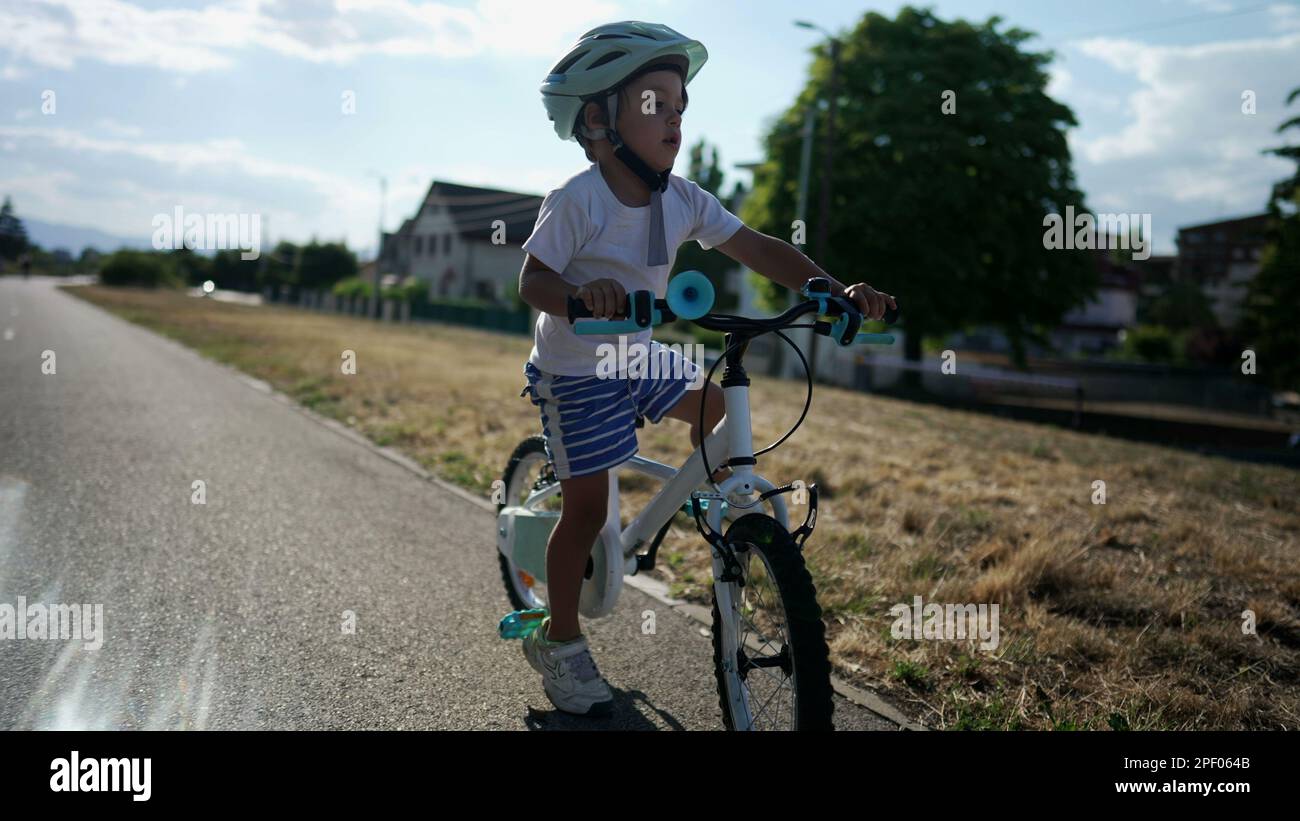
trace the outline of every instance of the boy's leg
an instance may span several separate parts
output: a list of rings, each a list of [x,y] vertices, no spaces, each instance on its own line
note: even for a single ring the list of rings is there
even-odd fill
[[[608,380],[597,376],[586,377],[550,375],[532,368],[530,374],[534,403],[540,406],[544,436],[561,486],[562,502],[561,516],[548,541],[546,553],[549,620],[545,637],[552,641],[566,641],[580,635],[578,612],[580,593],[591,548],[605,520],[608,506],[608,470],[631,457],[637,450],[634,404],[625,379]]]
[[[699,427],[700,403],[704,402],[704,429],[711,432],[725,416],[725,404],[722,390],[717,384],[710,382],[702,389],[687,390],[680,400],[667,411],[663,416],[687,422],[691,426],[690,436],[693,447],[699,448],[701,434]],[[712,476],[715,482],[725,479],[731,469],[723,467],[716,470]]]
[[[578,606],[581,587],[592,546],[605,520],[608,500],[608,470],[561,481],[562,507],[561,516],[549,538],[546,555],[548,606],[550,613],[549,629],[546,638],[552,641],[566,641],[579,636]]]

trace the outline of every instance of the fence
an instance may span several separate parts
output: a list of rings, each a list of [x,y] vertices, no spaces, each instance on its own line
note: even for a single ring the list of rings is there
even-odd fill
[[[441,301],[417,302],[384,299],[376,309],[375,298],[370,296],[339,296],[330,291],[291,288],[283,286],[277,289],[269,286],[263,290],[264,301],[330,313],[340,313],[397,322],[426,321],[454,324],[513,334],[532,335],[532,316],[531,312],[493,306]]]
[[[903,371],[919,372],[923,388],[935,394],[972,402],[996,402],[999,398],[1015,396],[1064,398],[1069,401],[1073,411],[1071,423],[1076,429],[1081,423],[1085,393],[1084,385],[1075,378],[1020,373],[965,364],[954,373],[946,374],[940,371],[938,361],[912,362],[899,358],[874,355],[860,357],[855,367],[853,387],[865,390],[886,389],[898,386]]]

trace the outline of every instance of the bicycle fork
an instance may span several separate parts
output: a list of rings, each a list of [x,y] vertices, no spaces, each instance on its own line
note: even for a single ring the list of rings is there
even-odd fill
[[[721,502],[733,493],[747,500],[757,492],[757,499],[739,506],[731,503],[738,519],[744,515],[740,509],[759,506],[770,498],[776,521],[789,533],[788,515],[782,494],[795,490],[793,483],[777,487],[756,473],[748,391],[750,382],[741,363],[747,340],[733,350],[731,334],[726,337],[728,356],[721,384],[724,392],[727,457],[721,464],[731,467],[732,473],[719,487],[720,493],[691,493],[691,511],[698,530],[711,547],[715,593],[720,621],[722,662],[732,725],[738,729],[750,729],[753,721],[744,683],[748,673],[747,658],[739,645],[741,615],[737,599],[746,582],[747,555],[750,545],[729,543],[721,534]],[[809,486],[808,513],[802,525],[790,535],[799,550],[815,526],[818,491],[816,483]],[[718,500],[709,506],[706,521],[701,499]]]

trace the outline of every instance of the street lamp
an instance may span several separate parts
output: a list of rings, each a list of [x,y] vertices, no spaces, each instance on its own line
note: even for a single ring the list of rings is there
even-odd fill
[[[381,260],[382,258],[384,231],[386,194],[387,182],[386,177],[377,171],[368,170],[366,175],[378,178],[380,189],[380,208],[378,242],[374,267],[374,305],[372,313],[375,318],[379,315],[380,301]]]
[[[830,48],[831,70],[829,81],[827,123],[823,138],[822,178],[819,194],[819,221],[816,244],[817,261],[822,265],[827,264],[828,251],[835,130],[835,118],[838,100],[838,67],[841,41],[823,28],[808,21],[797,20],[793,23],[798,27],[819,31],[827,37]],[[808,363],[810,378],[815,379],[817,370],[817,336],[814,332],[810,337],[810,354]]]

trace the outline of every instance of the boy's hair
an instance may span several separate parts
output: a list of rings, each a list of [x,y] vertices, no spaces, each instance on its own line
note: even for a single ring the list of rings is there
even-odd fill
[[[591,163],[596,161],[589,142],[576,126],[585,122],[585,115],[587,103],[595,103],[608,123],[609,115],[606,103],[607,92],[599,95],[595,95],[584,100],[575,123],[574,136],[577,141],[583,148],[587,158]],[[632,82],[649,71],[643,69],[630,75],[618,88],[620,111],[625,108],[625,93]],[[679,75],[683,79],[682,96],[683,111],[689,105],[689,95],[685,85],[685,79],[684,72],[678,70]]]

